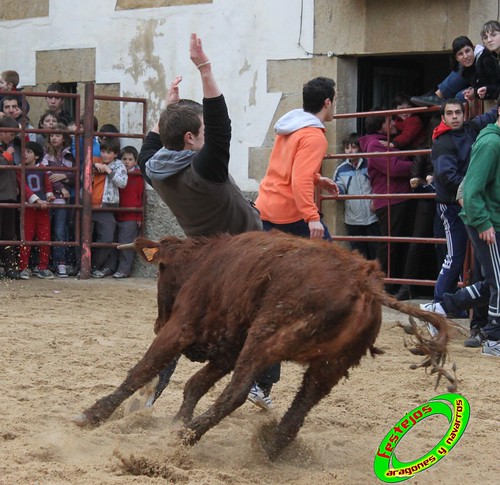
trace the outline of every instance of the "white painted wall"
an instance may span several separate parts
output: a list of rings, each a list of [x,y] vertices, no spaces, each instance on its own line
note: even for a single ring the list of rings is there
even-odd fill
[[[207,53],[212,62],[215,75],[227,100],[233,125],[230,171],[243,190],[256,190],[257,182],[248,178],[248,148],[261,145],[282,93],[266,93],[266,63],[267,59],[290,59],[307,57],[298,42],[301,25],[301,4],[303,13],[301,42],[307,50],[312,51],[313,17],[314,0],[214,0],[213,4],[121,11],[114,11],[115,0],[50,0],[49,17],[0,22],[1,70],[13,69],[19,72],[22,85],[35,85],[35,54],[37,50],[84,48],[96,48],[96,83],[120,83],[123,96],[148,97],[151,111],[149,118],[151,122],[159,115],[161,102],[166,92],[166,86],[178,74],[182,75],[181,96],[201,101],[201,86],[198,73],[190,61],[188,49],[190,32],[196,32],[202,39]],[[122,131],[139,131],[140,122],[136,112],[125,107],[122,113]],[[133,48],[134,41],[150,38],[151,52],[139,53]],[[154,86],[165,85],[160,93]]]

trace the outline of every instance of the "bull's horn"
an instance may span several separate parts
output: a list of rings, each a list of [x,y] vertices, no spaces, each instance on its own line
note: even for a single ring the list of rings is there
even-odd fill
[[[117,246],[117,249],[119,250],[123,250],[134,249],[135,251],[136,247],[135,242],[131,243],[123,244]]]

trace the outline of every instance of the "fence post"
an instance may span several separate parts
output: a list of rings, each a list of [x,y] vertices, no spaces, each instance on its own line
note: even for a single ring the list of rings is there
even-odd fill
[[[92,223],[91,219],[92,215],[92,172],[93,150],[94,124],[94,83],[88,81],[85,85],[84,126],[83,161],[82,205],[81,250],[81,260],[80,279],[87,279],[90,277],[91,262],[91,244],[92,236],[91,231]]]

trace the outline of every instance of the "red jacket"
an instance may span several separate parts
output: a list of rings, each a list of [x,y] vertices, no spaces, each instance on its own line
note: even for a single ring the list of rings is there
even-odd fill
[[[138,208],[143,207],[144,181],[140,170],[137,166],[129,172],[128,170],[128,181],[126,187],[122,189],[119,189],[120,199],[119,206],[121,207]],[[116,220],[120,222],[127,221],[135,221],[142,222],[143,218],[143,214],[140,212],[116,212],[115,215]]]

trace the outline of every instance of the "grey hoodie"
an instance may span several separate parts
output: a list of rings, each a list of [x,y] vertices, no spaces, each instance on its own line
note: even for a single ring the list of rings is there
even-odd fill
[[[150,184],[152,180],[162,180],[172,176],[179,172],[191,164],[194,156],[197,152],[189,150],[174,151],[166,148],[162,148],[150,159],[146,162],[145,169]]]

